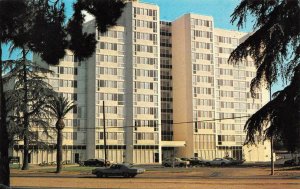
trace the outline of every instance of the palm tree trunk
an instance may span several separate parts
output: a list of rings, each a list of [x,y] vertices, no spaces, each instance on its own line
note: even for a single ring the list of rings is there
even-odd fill
[[[8,152],[9,144],[7,128],[6,119],[7,115],[6,108],[6,103],[4,93],[3,84],[4,86],[3,79],[3,75],[2,70],[3,72],[2,52],[2,46],[0,42],[0,108],[0,157],[0,184],[5,184],[3,185],[9,186],[10,184],[10,172],[9,165]]]
[[[62,148],[63,138],[62,129],[57,129],[57,166],[56,173],[60,173],[62,169]]]
[[[23,163],[22,170],[28,170],[29,168],[28,162],[29,150],[29,141],[28,137],[29,131],[29,124],[28,105],[28,91],[27,80],[26,61],[26,55],[25,48],[22,49],[24,65],[23,66],[23,73],[24,91],[24,105],[25,103],[24,112],[24,130],[23,134],[24,138],[24,144],[23,159]]]

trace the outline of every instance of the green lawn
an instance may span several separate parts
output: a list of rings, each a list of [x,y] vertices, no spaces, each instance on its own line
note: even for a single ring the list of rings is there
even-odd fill
[[[17,169],[21,168],[22,165],[20,164],[21,165],[17,164],[10,164],[9,167],[10,165],[10,169]]]

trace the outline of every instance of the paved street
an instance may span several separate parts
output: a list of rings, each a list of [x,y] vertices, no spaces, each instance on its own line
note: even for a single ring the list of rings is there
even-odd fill
[[[300,171],[277,171],[275,176],[269,176],[269,169],[259,167],[249,168],[245,167],[241,168],[213,168],[203,167],[201,168],[183,168],[173,169],[171,168],[147,171],[145,174],[137,176],[136,178],[98,178],[88,173],[64,173],[60,175],[57,175],[53,173],[46,173],[36,174],[32,173],[28,174],[23,174],[20,171],[13,173],[12,182],[13,188],[43,188],[47,189],[58,188],[75,188],[79,189],[84,188],[117,188],[128,189],[132,188],[151,189],[158,188],[167,189],[182,188],[191,189],[206,188],[211,189],[215,188],[230,189],[248,189],[252,188],[267,189],[290,189],[300,189]]]

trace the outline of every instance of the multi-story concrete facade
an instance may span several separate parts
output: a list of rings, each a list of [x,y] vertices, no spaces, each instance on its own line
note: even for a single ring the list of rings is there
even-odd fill
[[[160,94],[160,90],[159,28],[159,10],[158,6],[133,2],[127,4],[121,17],[118,22],[118,26],[112,28],[104,34],[98,33],[97,37],[98,41],[96,52],[94,56],[87,61],[87,77],[86,82],[87,90],[87,106],[89,107],[87,111],[88,119],[87,123],[86,158],[104,158],[103,101],[105,102],[106,126],[107,146],[108,158],[116,162],[152,163],[160,161]],[[94,22],[93,20],[85,24],[87,29],[96,31]]]
[[[249,161],[266,161],[270,159],[269,146],[266,142],[261,149],[255,152],[250,148],[243,146],[245,139],[245,134],[242,129],[248,117],[268,101],[268,92],[264,90],[257,91],[257,99],[252,99],[249,92],[251,79],[255,76],[255,67],[251,59],[246,60],[236,65],[228,64],[229,55],[238,44],[247,37],[245,33],[214,28],[213,18],[208,16],[204,16],[193,14],[186,14],[172,23],[172,66],[173,88],[173,118],[174,123],[187,122],[180,124],[174,124],[174,139],[186,141],[186,147],[178,150],[178,156],[193,156],[211,159],[218,157],[230,156],[240,159],[245,158]],[[250,159],[249,153],[253,154]]]
[[[49,75],[49,82],[58,93],[76,102],[77,108],[66,116],[66,127],[64,131],[64,150],[63,159],[74,162],[91,158],[104,158],[104,130],[103,101],[105,105],[105,118],[107,145],[107,158],[116,162],[149,163],[158,163],[164,158],[177,156],[188,157],[198,156],[207,159],[229,155],[238,158],[245,158],[249,161],[265,161],[270,160],[268,144],[250,148],[242,146],[245,136],[242,128],[247,118],[225,119],[251,115],[268,100],[264,91],[259,91],[257,100],[250,98],[249,89],[249,84],[255,73],[255,67],[250,59],[236,66],[227,64],[227,60],[231,51],[246,37],[246,33],[213,28],[213,17],[187,14],[172,22],[159,21],[159,6],[140,2],[128,2],[117,25],[111,28],[104,34],[97,32],[94,19],[85,23],[85,29],[89,32],[96,32],[97,48],[93,56],[85,61],[79,63],[69,51],[65,57],[58,66],[49,66],[40,61],[39,57],[34,55],[34,60],[54,71],[55,75]],[[40,150],[32,145],[31,162],[35,163],[55,161],[55,132],[53,132],[54,140],[41,135],[42,140],[50,142],[50,148],[46,150]],[[16,156],[22,156],[22,143],[12,152]]]

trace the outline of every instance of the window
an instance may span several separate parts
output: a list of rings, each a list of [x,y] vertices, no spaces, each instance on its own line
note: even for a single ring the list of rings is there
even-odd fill
[[[208,27],[212,27],[212,22],[208,20],[205,20],[192,18],[191,20],[191,24],[193,25],[202,26]]]
[[[193,41],[192,44],[192,48],[199,49],[212,49],[213,46],[212,43],[198,42]]]
[[[77,88],[77,81],[75,80],[59,80],[59,87],[70,87]]]
[[[136,132],[138,133],[133,133],[135,134],[134,138],[137,140],[154,140],[155,135],[159,135],[156,133],[152,133],[140,132]]]
[[[63,138],[67,140],[77,140],[77,132],[63,132]]]
[[[195,37],[210,38],[211,40],[212,36],[212,32],[203,31],[199,30],[192,30],[192,37],[195,38]]]
[[[192,53],[192,59],[195,60],[207,60],[211,61],[213,57],[212,54],[197,53]]]
[[[109,43],[105,42],[102,42],[98,43],[97,49],[98,48],[99,49],[114,50],[114,51],[118,50],[118,44],[116,43]],[[119,45],[121,45],[120,43]]]

